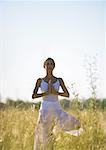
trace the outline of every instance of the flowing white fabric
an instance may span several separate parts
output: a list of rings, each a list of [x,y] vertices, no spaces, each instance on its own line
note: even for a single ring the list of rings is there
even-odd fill
[[[61,106],[58,100],[58,96],[56,95],[51,94],[44,97],[43,96],[43,101],[41,102],[41,106],[39,111],[39,115],[37,123],[37,126],[35,132],[35,139],[34,150],[39,150],[42,144],[42,149],[45,150],[48,143],[52,139],[52,135],[56,133],[56,132],[61,130],[72,135],[78,136],[80,133],[80,131],[76,130],[74,130],[80,123],[78,119],[77,119],[73,116],[64,111]],[[46,82],[42,79],[41,86],[42,93],[46,91],[48,87],[48,83]],[[60,85],[59,80],[57,80],[53,85],[53,86],[58,92]]]

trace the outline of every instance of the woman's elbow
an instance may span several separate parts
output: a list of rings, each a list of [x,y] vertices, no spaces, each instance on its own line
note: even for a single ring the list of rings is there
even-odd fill
[[[35,94],[32,94],[32,99],[33,99],[37,98],[37,94],[33,93]]]
[[[68,99],[70,96],[69,92],[67,95]]]
[[[68,97],[69,99],[70,95],[67,91],[66,96],[67,97]]]

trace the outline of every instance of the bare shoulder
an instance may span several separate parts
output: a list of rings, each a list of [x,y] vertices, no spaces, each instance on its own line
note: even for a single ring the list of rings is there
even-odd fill
[[[60,83],[60,84],[64,84],[64,83],[63,79],[59,77],[58,79]]]
[[[37,85],[40,85],[42,80],[42,78],[38,78],[36,82]]]
[[[56,79],[60,79],[58,80],[62,82],[64,80],[60,77]]]
[[[41,82],[42,78],[38,78],[37,81],[37,82]]]

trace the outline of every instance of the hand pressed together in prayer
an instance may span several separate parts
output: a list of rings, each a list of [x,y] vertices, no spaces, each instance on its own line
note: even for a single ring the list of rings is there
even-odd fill
[[[47,96],[49,94],[53,94],[58,95],[58,91],[54,88],[52,83],[50,79],[48,85],[48,90],[46,92]]]

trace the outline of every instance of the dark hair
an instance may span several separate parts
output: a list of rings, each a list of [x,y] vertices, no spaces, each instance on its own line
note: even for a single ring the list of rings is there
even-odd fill
[[[50,57],[48,58],[44,61],[44,63],[43,67],[45,68],[45,66],[48,60],[52,60],[52,61],[55,68],[55,61],[51,58]]]

